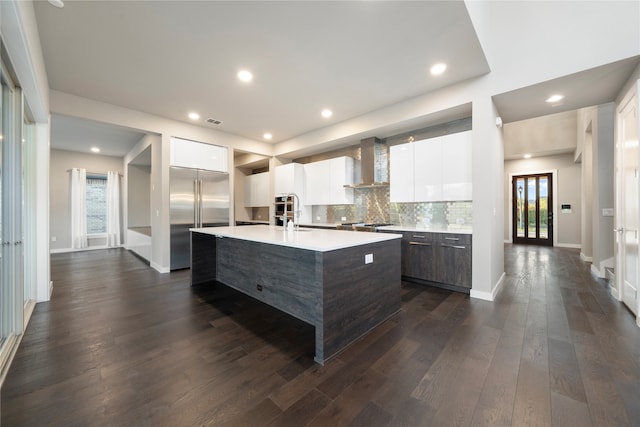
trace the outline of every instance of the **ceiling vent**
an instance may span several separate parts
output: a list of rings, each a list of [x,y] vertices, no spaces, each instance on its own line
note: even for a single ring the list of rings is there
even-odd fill
[[[207,123],[215,125],[219,125],[223,123],[222,121],[211,118],[209,118],[205,120]]]

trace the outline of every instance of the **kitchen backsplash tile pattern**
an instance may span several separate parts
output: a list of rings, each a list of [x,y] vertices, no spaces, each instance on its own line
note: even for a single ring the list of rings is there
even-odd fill
[[[434,227],[456,227],[467,228],[472,226],[472,201],[410,203],[389,203],[389,187],[376,187],[374,188],[362,188],[355,190],[354,205],[313,206],[312,212],[313,216],[313,222],[326,223],[358,222],[373,223],[392,223],[396,225]]]
[[[390,222],[399,225],[430,227],[450,227],[470,228],[472,224],[472,201],[453,201],[451,202],[435,202],[413,203],[390,203]]]

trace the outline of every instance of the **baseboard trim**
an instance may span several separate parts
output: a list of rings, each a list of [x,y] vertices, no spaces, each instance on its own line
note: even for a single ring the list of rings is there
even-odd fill
[[[98,246],[83,248],[68,248],[50,249],[50,254],[63,253],[78,252],[96,250],[110,249],[121,248],[124,246],[122,245],[112,247],[101,245],[102,246]]]
[[[581,251],[580,255],[580,259],[585,262],[592,262],[592,257],[591,257],[584,255]]]
[[[605,276],[600,269],[599,269],[593,264],[591,264],[591,268],[590,269],[592,274],[596,276],[598,278],[604,279],[605,277]]]
[[[504,283],[506,275],[504,271],[501,276],[493,288],[491,292],[487,292],[479,291],[471,289],[470,293],[470,297],[487,301],[494,301],[496,296],[499,292],[501,288]]]
[[[582,245],[581,244],[563,243],[557,243],[553,246],[563,248],[582,249]]]
[[[612,296],[618,301],[620,301],[620,296],[617,288],[613,287],[610,287],[610,291]]]
[[[169,273],[170,271],[170,269],[168,267],[164,267],[154,262],[150,262],[150,266],[160,273]]]

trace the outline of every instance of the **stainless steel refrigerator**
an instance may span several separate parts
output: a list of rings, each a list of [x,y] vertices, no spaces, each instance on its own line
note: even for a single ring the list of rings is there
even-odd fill
[[[170,221],[171,225],[170,246],[170,269],[173,270],[190,267],[190,235],[189,228],[198,227],[229,226],[229,178],[228,173],[178,167],[170,167]]]

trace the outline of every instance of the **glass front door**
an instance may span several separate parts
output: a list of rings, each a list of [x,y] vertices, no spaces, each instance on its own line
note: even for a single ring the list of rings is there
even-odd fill
[[[513,242],[553,246],[553,240],[552,182],[552,174],[536,174],[529,175],[514,176],[512,181],[513,203]]]

